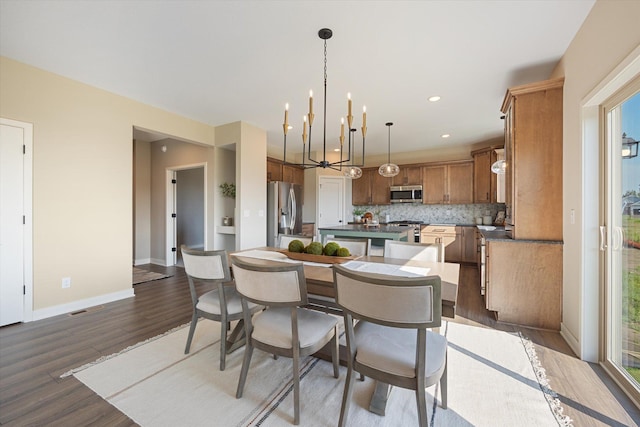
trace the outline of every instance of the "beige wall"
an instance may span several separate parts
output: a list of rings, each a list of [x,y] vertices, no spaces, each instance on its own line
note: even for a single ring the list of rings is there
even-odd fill
[[[134,125],[210,145],[214,145],[214,129],[209,126],[2,57],[0,61],[0,116],[33,124],[33,319],[76,309],[83,301],[92,301],[99,296],[106,300],[131,294],[133,189],[133,164],[132,129]],[[63,277],[71,277],[71,287],[63,290],[60,282]]]
[[[599,300],[598,287],[598,140],[585,138],[583,118],[585,112],[582,107],[593,90],[603,82],[614,69],[640,45],[640,1],[598,0],[551,77],[565,76],[564,94],[563,145],[563,191],[564,195],[563,210],[564,247],[563,280],[563,335],[579,356],[590,361],[597,361]],[[570,223],[571,210],[575,211],[575,224]]]

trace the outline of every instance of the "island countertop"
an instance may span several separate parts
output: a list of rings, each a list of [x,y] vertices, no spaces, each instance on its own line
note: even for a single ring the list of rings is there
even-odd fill
[[[404,227],[388,225],[369,226],[353,224],[355,225],[347,225],[323,227],[318,228],[320,235],[323,236],[332,235],[336,237],[353,237],[387,239],[407,241],[410,233],[413,235],[413,229],[409,227]]]

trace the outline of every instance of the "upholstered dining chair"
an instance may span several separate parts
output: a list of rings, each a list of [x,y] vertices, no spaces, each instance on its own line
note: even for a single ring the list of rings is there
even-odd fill
[[[280,235],[278,239],[278,248],[287,249],[290,242],[294,240],[300,240],[306,247],[313,241],[313,237],[300,235]]]
[[[241,399],[254,347],[277,356],[293,358],[292,369],[294,384],[294,424],[300,424],[300,368],[301,358],[316,352],[331,342],[334,376],[338,379],[338,322],[336,317],[301,307],[307,304],[307,292],[303,263],[285,263],[238,256],[230,258],[238,292],[242,297],[242,304],[245,311],[245,325],[247,340],[236,396]],[[262,312],[252,317],[249,303],[263,305],[267,308]]]
[[[385,240],[384,257],[411,260],[444,262],[444,243],[422,243],[406,242],[390,240]]]
[[[447,338],[426,329],[441,326],[441,282],[439,276],[419,277],[403,277],[357,272],[340,265],[334,265],[334,282],[337,304],[343,310],[347,348],[347,373],[339,422],[340,427],[346,426],[353,389],[354,371],[383,383],[408,389],[415,390],[420,427],[427,427],[427,413],[425,388],[440,382],[441,406],[446,409],[447,405]]]
[[[371,239],[343,238],[327,238],[325,241],[325,245],[330,242],[334,242],[338,243],[342,247],[347,248],[352,255],[357,256],[368,256],[371,246]]]
[[[227,252],[223,250],[211,251],[203,251],[190,249],[182,244],[181,249],[185,270],[188,280],[192,300],[193,314],[185,350],[185,354],[189,353],[198,318],[203,317],[221,323],[220,356],[220,370],[225,370],[226,355],[241,346],[244,342],[244,319],[242,305],[231,278]],[[199,295],[196,290],[196,281],[215,285],[214,289]],[[263,308],[252,303],[248,305],[248,310],[252,313],[259,312]],[[227,336],[227,332],[231,321],[239,321],[233,331]]]

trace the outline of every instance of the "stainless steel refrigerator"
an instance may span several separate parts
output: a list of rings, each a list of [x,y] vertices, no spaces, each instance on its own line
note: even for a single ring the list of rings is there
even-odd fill
[[[279,234],[301,234],[302,230],[302,185],[284,182],[275,181],[267,183],[267,245],[273,247],[277,245]]]

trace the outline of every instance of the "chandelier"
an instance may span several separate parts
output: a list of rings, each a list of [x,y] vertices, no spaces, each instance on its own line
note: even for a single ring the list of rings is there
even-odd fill
[[[302,148],[302,163],[288,162],[286,158],[287,150],[287,134],[289,129],[288,116],[289,105],[285,104],[284,125],[283,123],[284,143],[283,164],[293,165],[305,168],[328,168],[341,171],[345,168],[344,175],[353,179],[359,178],[362,174],[360,167],[364,164],[366,128],[366,106],[363,106],[362,127],[362,163],[356,164],[355,160],[355,129],[353,129],[352,102],[350,93],[347,94],[347,113],[346,120],[348,128],[348,143],[346,149],[347,155],[344,159],[345,117],[341,118],[340,135],[340,160],[332,162],[327,160],[327,140],[326,136],[327,124],[326,112],[327,96],[327,40],[332,37],[332,30],[325,28],[319,30],[318,35],[324,42],[324,87],[323,110],[323,121],[322,160],[312,159],[312,127],[314,119],[313,106],[313,91],[309,92],[309,113],[303,117]],[[307,122],[309,127],[309,131],[307,136]],[[307,145],[307,137],[308,135],[308,148]]]

